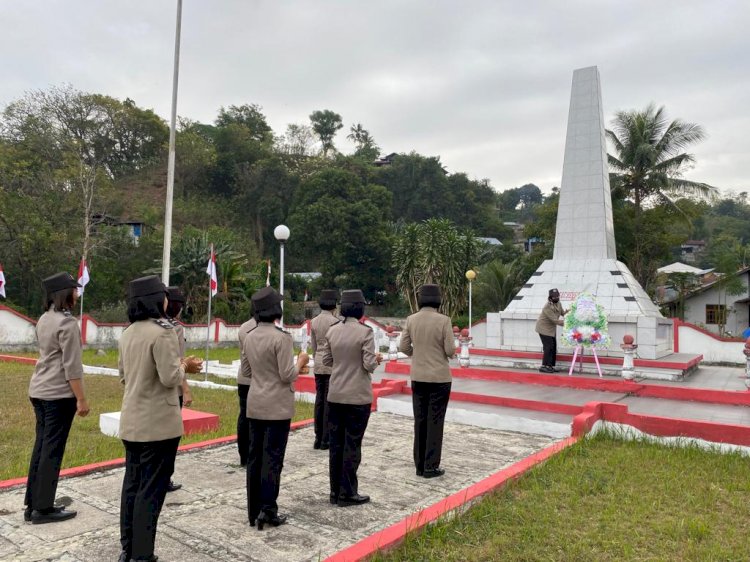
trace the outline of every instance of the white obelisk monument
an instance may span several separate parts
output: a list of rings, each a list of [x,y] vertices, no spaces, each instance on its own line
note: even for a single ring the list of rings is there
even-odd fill
[[[574,70],[573,77],[553,259],[544,261],[503,312],[487,314],[487,347],[523,351],[539,351],[542,345],[534,329],[536,320],[552,288],[560,289],[562,306],[567,308],[580,292],[590,292],[606,311],[613,344],[608,354],[621,355],[619,344],[626,333],[635,336],[640,358],[656,359],[672,353],[671,320],[664,318],[624,263],[617,262],[599,72],[596,66]],[[558,345],[563,347],[564,341],[558,337]]]

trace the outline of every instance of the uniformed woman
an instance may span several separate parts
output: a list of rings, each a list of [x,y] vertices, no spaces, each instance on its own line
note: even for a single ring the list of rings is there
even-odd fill
[[[40,356],[30,381],[29,394],[36,418],[36,436],[28,473],[24,516],[25,520],[37,524],[67,520],[76,516],[76,511],[67,511],[60,507],[53,507],[62,460],[73,419],[76,414],[84,418],[89,412],[82,380],[81,337],[78,325],[71,312],[77,300],[76,288],[80,286],[69,273],[59,273],[43,280],[45,294],[45,311],[36,325]]]
[[[286,522],[286,515],[278,513],[277,501],[285,452],[295,405],[294,381],[298,378],[299,372],[308,362],[308,355],[303,352],[299,354],[296,365],[293,361],[293,345],[291,336],[273,323],[282,318],[281,297],[272,287],[265,287],[252,295],[252,301],[258,323],[244,338],[243,351],[248,364],[251,381],[247,399],[247,415],[249,423],[249,449],[247,473],[248,518],[251,526],[257,525],[259,531],[267,524],[278,526]]]
[[[418,290],[418,302],[420,310],[407,318],[406,326],[402,333],[399,350],[412,358],[411,365],[411,381],[414,423],[414,440],[413,453],[417,476],[428,478],[438,477],[444,475],[444,469],[440,468],[444,422],[450,394],[452,379],[448,360],[455,354],[454,337],[449,317],[438,312],[441,301],[441,292],[438,285],[426,284]]]
[[[185,302],[185,297],[180,288],[176,286],[167,287],[168,295],[168,303],[166,311],[167,318],[172,325],[178,340],[180,359],[185,357],[186,340],[184,333],[184,328],[180,320],[181,313]],[[184,406],[190,407],[192,403],[192,394],[186,378],[184,376],[178,389],[180,408]],[[181,489],[182,485],[176,483],[170,478],[167,492],[173,492]]]
[[[251,382],[249,365],[246,357],[244,353],[244,341],[248,333],[257,326],[257,320],[253,317],[241,325],[238,331],[238,335],[240,351],[240,364],[238,369],[237,380],[239,406],[237,424],[237,444],[240,460],[240,464],[243,468],[247,466],[249,451],[249,422],[247,416],[247,398]]]
[[[328,348],[324,353],[323,363],[332,368],[328,392],[330,449],[329,459],[330,503],[342,506],[358,505],[370,501],[369,496],[359,494],[358,487],[357,470],[361,461],[361,445],[369,419],[373,398],[371,374],[383,358],[376,350],[372,329],[360,322],[364,315],[365,300],[361,290],[347,290],[342,293],[341,308],[342,321],[331,326],[327,332]]]
[[[183,428],[178,392],[185,372],[199,372],[201,362],[190,357],[181,361],[178,340],[172,325],[165,317],[167,302],[167,289],[157,276],[148,276],[131,281],[128,288],[128,317],[131,324],[122,334],[119,344],[119,372],[124,391],[120,420],[119,435],[125,446],[126,460],[121,499],[121,560],[153,560],[157,523],[174,466],[176,452]]]
[[[311,321],[311,344],[314,355],[314,373],[316,389],[316,396],[314,410],[314,430],[315,436],[314,449],[328,450],[329,446],[328,427],[328,412],[327,399],[331,368],[323,364],[323,357],[328,346],[326,335],[329,328],[340,320],[335,313],[338,296],[338,290],[321,290],[319,302],[321,313]]]

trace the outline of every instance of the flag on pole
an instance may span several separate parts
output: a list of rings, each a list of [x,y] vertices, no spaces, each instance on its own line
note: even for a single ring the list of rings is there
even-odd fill
[[[270,286],[271,268],[271,259],[267,259],[267,275],[266,286]]]
[[[4,273],[3,268],[1,263],[0,265],[0,294],[3,298],[7,298],[6,296],[5,287],[6,285]]]
[[[77,288],[78,295],[79,297],[83,295],[85,286],[90,280],[89,272],[85,258],[82,258],[79,265],[78,276],[78,282],[81,286]]]
[[[212,244],[210,258],[206,272],[210,277],[210,284],[211,296],[215,296],[218,291],[218,284],[216,263],[216,259]]]

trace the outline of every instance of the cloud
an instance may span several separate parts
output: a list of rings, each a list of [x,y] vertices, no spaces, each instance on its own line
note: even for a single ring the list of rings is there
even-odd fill
[[[641,108],[650,102],[666,106],[670,116],[702,124],[710,137],[694,149],[698,162],[688,177],[724,188],[750,189],[746,160],[749,150],[747,104],[750,97],[750,40],[746,31],[750,8],[746,2],[626,2],[568,1],[519,2],[482,0],[471,2],[385,0],[378,3],[319,0],[201,2],[184,0],[178,113],[194,119],[211,122],[222,104],[259,103],[275,131],[281,133],[289,122],[305,122],[314,109],[331,109],[341,114],[346,125],[362,122],[385,152],[415,151],[440,156],[447,169],[490,180],[498,190],[534,182],[547,190],[560,181],[571,75],[575,68],[598,64],[602,79],[605,116],[609,120],[616,110]],[[126,3],[107,0],[94,3],[77,0],[25,3],[0,0],[3,15],[0,50],[3,72],[0,101],[4,105],[30,89],[68,82],[81,89],[132,98],[165,117],[169,116],[176,2],[136,0]],[[342,150],[351,147],[342,129],[336,142]]]

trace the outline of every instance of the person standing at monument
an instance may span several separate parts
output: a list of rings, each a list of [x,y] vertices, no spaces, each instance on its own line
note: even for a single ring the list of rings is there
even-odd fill
[[[282,318],[283,310],[281,306],[282,296],[271,287],[265,287],[251,296],[258,325],[248,333],[244,340],[243,348],[249,368],[251,382],[247,398],[247,416],[249,420],[249,451],[247,469],[247,490],[248,516],[251,527],[256,524],[259,531],[266,525],[279,526],[286,522],[288,516],[278,513],[277,501],[280,485],[280,479],[290,427],[295,405],[294,382],[308,361],[307,353],[300,352],[295,366],[293,359],[293,344],[291,335],[273,324]]]
[[[346,290],[341,294],[341,315],[345,318],[330,327],[326,335],[328,346],[322,356],[323,364],[332,368],[328,393],[330,450],[329,459],[330,503],[342,506],[360,505],[370,501],[369,496],[359,494],[357,472],[361,459],[361,444],[368,424],[373,398],[371,375],[382,360],[381,354],[376,352],[373,331],[360,321],[364,317],[365,301],[362,290]]]
[[[168,303],[166,313],[167,319],[172,325],[178,340],[179,352],[179,356],[182,360],[185,356],[186,341],[184,333],[184,327],[179,321],[185,302],[185,297],[180,288],[176,286],[171,286],[167,288],[168,292]],[[178,393],[180,408],[184,406],[189,407],[192,403],[192,394],[186,378],[184,376],[178,389]],[[182,485],[175,483],[171,478],[166,492],[173,492],[181,489]]]
[[[84,393],[81,341],[81,334],[77,323],[71,312],[75,306],[78,296],[76,288],[80,286],[69,273],[62,272],[44,279],[42,284],[45,292],[45,309],[36,326],[40,355],[29,384],[29,395],[36,419],[36,435],[29,468],[25,498],[24,520],[37,524],[49,523],[67,520],[76,516],[77,512],[53,506],[62,462],[70,429],[75,415],[86,417],[90,410]]]
[[[538,371],[548,373],[558,372],[556,365],[557,342],[556,340],[557,326],[563,326],[564,322],[562,318],[567,312],[562,307],[560,303],[560,292],[556,289],[551,289],[548,293],[548,301],[544,306],[539,316],[534,330],[539,334],[543,348],[543,358],[542,365]]]
[[[337,290],[321,290],[319,304],[322,312],[311,321],[311,344],[314,357],[314,373],[316,388],[316,395],[314,411],[314,428],[315,432],[314,449],[328,450],[329,446],[328,425],[328,405],[327,400],[331,371],[331,367],[323,365],[323,357],[328,347],[326,336],[329,328],[340,320],[335,313],[338,295]]]
[[[455,343],[450,318],[438,312],[442,300],[440,286],[433,284],[426,284],[419,289],[418,296],[419,311],[407,318],[406,325],[402,333],[399,350],[412,358],[411,367],[411,381],[414,424],[414,439],[413,452],[416,475],[430,478],[442,476],[445,471],[440,467],[445,416],[449,399],[452,381],[449,363],[449,359],[455,355]]]
[[[119,344],[119,377],[125,387],[120,418],[119,433],[125,448],[125,469],[121,498],[120,527],[122,552],[119,560],[154,560],[154,544],[158,520],[165,498],[183,428],[178,392],[186,371],[192,373],[199,371],[201,362],[194,358],[181,359],[178,340],[172,324],[166,319],[167,288],[156,275],[131,280],[128,287],[128,317],[131,323],[121,336]]]
[[[241,467],[247,467],[249,450],[249,423],[247,415],[247,398],[251,381],[251,373],[247,358],[244,352],[244,341],[247,336],[257,325],[257,319],[253,317],[241,325],[238,331],[238,336],[240,347],[240,364],[238,369],[237,380],[239,404],[239,409],[237,423],[237,444]]]

